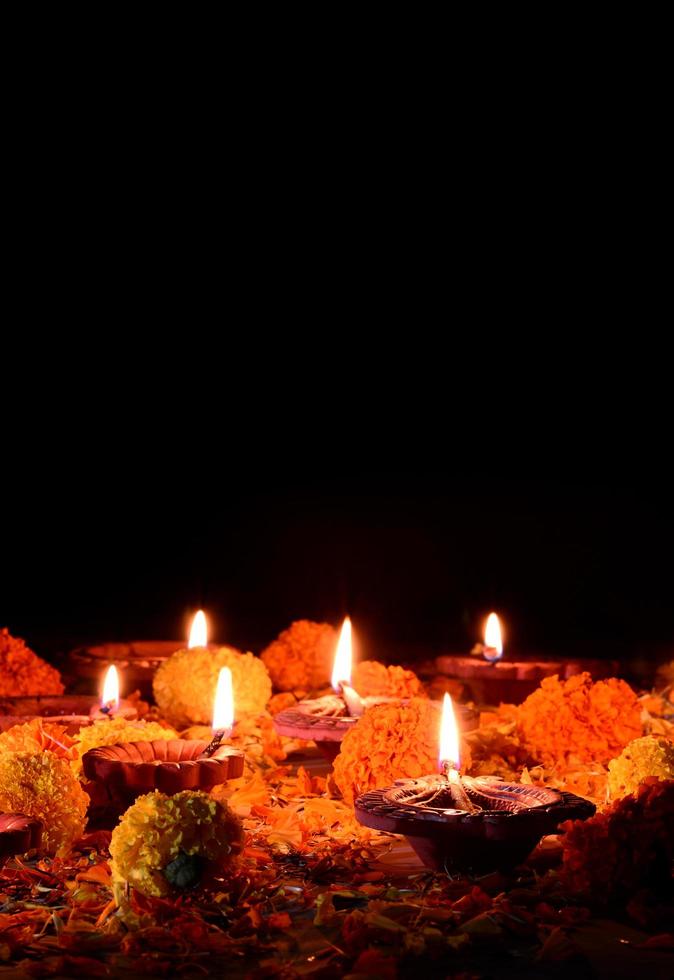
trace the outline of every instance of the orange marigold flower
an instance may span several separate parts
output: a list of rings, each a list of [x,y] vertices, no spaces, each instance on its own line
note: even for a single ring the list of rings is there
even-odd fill
[[[414,698],[406,703],[381,704],[368,709],[352,730],[347,733],[341,744],[341,750],[334,763],[334,779],[345,801],[351,805],[357,796],[371,790],[388,786],[399,778],[417,778],[438,772],[440,712],[433,702],[419,698]],[[470,764],[468,747],[462,743],[462,768],[467,769]]]
[[[329,683],[337,641],[337,634],[335,629],[327,623],[318,623],[307,620],[300,620],[295,622],[264,650],[261,656],[268,670],[275,688],[281,691],[290,691],[298,689],[317,689]]]
[[[5,627],[0,632],[0,696],[13,697],[63,694],[64,688],[58,671],[34,653],[25,643],[23,639],[12,637]]]
[[[387,666],[377,661],[362,661],[353,668],[352,679],[352,686],[362,697],[373,696],[384,696],[405,698],[417,696],[424,697],[425,693],[420,680],[414,672],[398,666]]]
[[[636,793],[619,799],[606,810],[585,821],[568,821],[559,828],[564,831],[561,877],[568,890],[598,904],[623,903],[641,888],[671,889],[671,869],[674,858],[674,780],[661,781],[651,777],[642,783]]]
[[[7,752],[39,752],[45,750],[51,751],[58,756],[69,759],[73,757],[74,740],[67,734],[67,729],[60,725],[52,723],[44,723],[41,718],[34,718],[29,723],[16,725],[0,734],[0,753]]]
[[[527,749],[536,760],[550,766],[560,763],[583,762],[607,762],[632,740],[642,734],[641,711],[636,694],[624,680],[613,678],[593,683],[590,675],[586,671],[561,682],[556,675],[543,679],[539,688],[530,695],[517,710],[517,732]]]
[[[68,852],[73,842],[82,835],[89,798],[82,789],[67,759],[58,757],[50,751],[35,752],[0,752],[0,810],[22,813],[42,820],[44,826],[42,844],[45,851],[61,855]]]

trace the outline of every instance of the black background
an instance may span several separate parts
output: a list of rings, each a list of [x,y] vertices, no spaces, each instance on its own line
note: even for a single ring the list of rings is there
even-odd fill
[[[674,655],[674,606],[671,589],[674,524],[666,488],[612,479],[506,479],[485,471],[453,473],[443,469],[397,466],[377,469],[355,466],[344,455],[313,469],[300,459],[296,468],[245,467],[221,473],[210,464],[189,474],[189,450],[181,467],[126,467],[110,458],[99,472],[61,474],[38,494],[14,494],[4,516],[0,620],[37,650],[52,657],[78,644],[127,639],[183,637],[189,613],[202,604],[210,615],[215,639],[258,651],[296,617],[338,622],[347,611],[352,615],[364,656],[412,660],[445,650],[466,651],[479,638],[483,618],[492,607],[504,616],[508,652],[660,659]]]

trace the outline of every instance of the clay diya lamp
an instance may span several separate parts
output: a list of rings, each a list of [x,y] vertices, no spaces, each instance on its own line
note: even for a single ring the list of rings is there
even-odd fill
[[[536,690],[544,678],[556,674],[563,680],[587,670],[595,680],[616,675],[619,670],[619,662],[586,658],[577,658],[566,661],[552,659],[528,658],[521,657],[516,660],[504,657],[500,623],[496,613],[491,613],[487,620],[484,643],[476,645],[471,655],[443,655],[436,658],[435,667],[439,673],[461,681],[469,688],[472,697],[478,704],[520,703]]]
[[[18,854],[22,854],[40,846],[43,825],[41,821],[25,815],[16,813],[0,813],[0,866],[8,857]]]
[[[442,772],[417,779],[398,780],[393,786],[363,794],[355,801],[355,815],[360,823],[372,829],[404,835],[425,866],[450,873],[482,874],[515,867],[525,859],[543,836],[554,833],[561,822],[568,819],[586,819],[595,813],[595,805],[578,796],[544,787],[507,783],[495,777],[461,777],[458,771],[458,732],[453,715],[450,696],[445,695],[440,751]]]
[[[568,819],[586,819],[595,813],[595,805],[572,794],[545,788],[506,783],[494,777],[462,777],[460,792],[445,774],[412,780],[398,780],[394,786],[364,794],[355,801],[355,813],[359,822],[368,828],[404,835],[425,866],[450,873],[484,874],[496,870],[506,870],[522,863],[543,836],[554,833],[561,822]]]
[[[91,724],[90,713],[92,706],[92,697],[88,695],[61,695],[54,696],[19,697],[15,698],[0,698],[0,731],[5,731],[16,725],[24,724],[35,718],[40,718],[46,723],[54,723],[64,726],[70,734],[74,734],[82,727]]]
[[[340,744],[344,736],[357,722],[367,708],[376,704],[400,700],[395,698],[379,697],[361,698],[351,686],[352,644],[351,620],[346,616],[341,630],[335,655],[331,683],[335,693],[314,699],[306,699],[296,705],[277,714],[274,718],[274,726],[277,733],[296,739],[313,740],[319,750],[328,760],[333,761],[340,749]]]
[[[94,748],[84,754],[82,761],[84,775],[91,781],[85,787],[93,801],[88,814],[91,825],[104,826],[114,822],[140,795],[157,790],[169,795],[185,790],[207,790],[243,775],[245,754],[222,741],[231,735],[234,718],[233,691],[231,669],[223,667],[218,678],[213,715],[213,736],[212,741],[176,739],[126,743]]]

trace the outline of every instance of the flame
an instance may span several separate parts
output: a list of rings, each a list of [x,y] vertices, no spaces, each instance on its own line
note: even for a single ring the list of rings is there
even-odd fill
[[[352,632],[350,619],[347,615],[344,620],[337,646],[334,661],[331,683],[334,690],[339,694],[343,682],[351,686],[352,653]]]
[[[232,674],[229,667],[222,667],[219,674],[214,704],[212,727],[214,731],[225,730],[231,731],[234,720],[234,706],[232,680]]]
[[[115,665],[111,665],[108,669],[105,676],[101,700],[101,704],[104,706],[112,704],[115,709],[119,709],[119,682],[118,673]]]
[[[440,737],[440,748],[439,761],[441,770],[446,763],[457,771],[460,767],[460,758],[458,728],[455,718],[451,696],[445,692],[443,703]]]
[[[484,642],[485,650],[484,655],[487,660],[494,661],[499,660],[503,654],[503,647],[501,627],[499,619],[496,613],[492,612],[488,617],[486,623],[484,637]]]
[[[194,616],[189,635],[188,644],[188,648],[201,647],[207,647],[208,643],[208,633],[206,617],[203,610],[199,610]]]

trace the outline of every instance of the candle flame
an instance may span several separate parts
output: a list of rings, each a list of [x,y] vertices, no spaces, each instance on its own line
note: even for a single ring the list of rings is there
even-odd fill
[[[484,643],[485,649],[484,654],[486,660],[493,661],[499,660],[503,654],[502,632],[499,618],[496,613],[492,612],[488,617],[486,623],[484,637]]]
[[[115,665],[111,665],[108,669],[105,676],[101,700],[102,706],[111,705],[117,710],[119,707],[119,682],[118,673]]]
[[[188,648],[201,647],[206,647],[208,643],[208,634],[207,623],[204,611],[200,609],[194,616],[189,635],[188,644]]]
[[[344,620],[336,650],[331,681],[333,689],[338,693],[341,691],[341,683],[351,684],[352,654],[352,632],[350,619],[347,615]]]
[[[231,731],[234,720],[234,706],[232,680],[232,674],[229,667],[222,667],[219,674],[214,704],[212,727],[214,731],[227,730]]]
[[[441,771],[446,763],[457,771],[460,767],[460,758],[458,728],[455,718],[451,696],[445,692],[443,703],[440,737],[440,750],[439,761]]]

